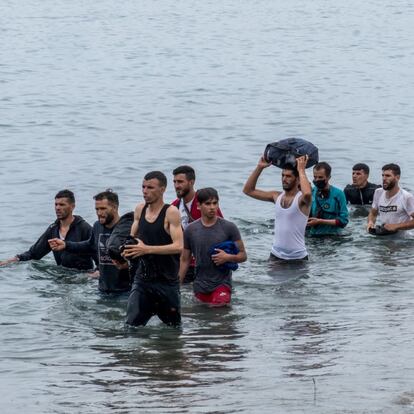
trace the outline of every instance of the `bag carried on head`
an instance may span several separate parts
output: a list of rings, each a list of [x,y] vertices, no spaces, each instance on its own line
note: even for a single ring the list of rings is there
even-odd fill
[[[288,138],[267,145],[264,152],[264,156],[265,160],[280,168],[285,168],[286,165],[296,166],[296,158],[301,156],[308,155],[309,158],[306,165],[306,168],[312,167],[319,162],[318,148],[308,141],[300,138]]]

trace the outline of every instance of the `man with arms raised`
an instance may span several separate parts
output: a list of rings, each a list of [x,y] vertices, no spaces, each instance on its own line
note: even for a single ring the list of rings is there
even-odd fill
[[[189,224],[201,217],[201,213],[198,202],[197,193],[194,188],[195,180],[196,178],[194,169],[190,166],[186,165],[182,165],[173,170],[173,182],[177,197],[177,199],[172,202],[172,205],[176,206],[179,210],[181,218],[181,224],[184,231]],[[182,283],[189,283],[193,281],[195,276],[195,261],[191,260],[187,273]],[[218,207],[217,212],[218,217],[223,217],[222,213]]]
[[[370,171],[368,165],[362,163],[358,163],[353,166],[352,171],[352,184],[347,185],[344,190],[344,192],[347,202],[353,205],[363,205],[372,204],[375,190],[382,186],[372,183],[368,182],[369,174]]]
[[[219,207],[219,199],[217,191],[212,188],[206,188],[198,191],[198,200],[201,218],[188,226],[184,233],[184,248],[180,262],[180,281],[184,280],[192,255],[196,258],[196,273],[193,287],[196,298],[213,306],[223,306],[229,304],[231,300],[232,274],[231,269],[227,267],[225,263],[237,263],[244,262],[247,257],[240,233],[235,224],[217,216],[217,211]],[[232,242],[232,252],[227,252],[223,249],[215,246],[224,242]]]
[[[39,260],[51,251],[48,240],[54,238],[75,242],[88,240],[92,232],[92,228],[82,217],[73,215],[75,207],[75,198],[73,192],[69,190],[60,190],[55,197],[55,211],[57,219],[54,223],[50,225],[33,246],[27,251],[5,261],[0,263],[0,265],[21,261],[35,260]],[[55,251],[53,252],[56,263],[65,267],[82,270],[92,270],[94,266],[90,253],[78,253]]]
[[[108,253],[107,244],[112,233],[120,218],[118,211],[119,203],[118,195],[111,190],[106,190],[94,196],[95,204],[95,209],[98,219],[94,224],[92,233],[89,239],[81,242],[65,241],[56,238],[49,240],[50,245],[53,251],[64,251],[75,253],[88,252],[93,253],[98,256],[99,270],[99,290],[105,293],[121,293],[130,289],[130,278],[127,264],[117,266],[111,259]]]
[[[179,259],[183,243],[183,236],[179,211],[176,207],[164,203],[163,197],[167,184],[167,179],[161,171],[152,171],[145,175],[142,186],[144,202],[137,205],[134,215],[134,222],[131,228],[131,236],[136,238],[138,243],[134,245],[127,245],[123,253],[124,257],[128,259],[139,259],[138,267],[135,274],[131,293],[128,300],[127,315],[127,324],[137,326],[146,325],[150,318],[156,314],[165,323],[172,326],[179,326],[181,322],[179,281],[178,277]]]
[[[311,186],[306,175],[305,168],[308,157],[303,156],[296,159],[297,167],[286,165],[282,172],[282,185],[283,191],[267,191],[256,189],[257,181],[263,170],[271,165],[262,156],[257,166],[248,179],[243,189],[244,193],[258,200],[275,203],[275,218],[274,239],[270,256],[270,260],[281,261],[287,261],[307,259],[308,255],[304,238],[306,227],[312,199],[311,190]]]
[[[399,187],[399,183],[401,172],[400,167],[396,164],[385,164],[382,169],[382,188],[378,188],[375,192],[371,210],[368,217],[367,229],[375,228],[375,224],[378,217],[386,230],[392,232],[402,230],[414,229],[414,196],[405,190]]]

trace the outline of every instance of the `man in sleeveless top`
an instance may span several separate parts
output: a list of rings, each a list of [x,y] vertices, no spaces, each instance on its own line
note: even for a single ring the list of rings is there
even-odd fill
[[[180,307],[180,296],[178,275],[179,259],[183,244],[183,236],[179,211],[176,207],[164,203],[163,197],[167,184],[167,179],[161,171],[152,171],[145,175],[142,186],[143,197],[145,202],[137,205],[134,215],[134,222],[131,228],[131,236],[136,238],[138,244],[126,246],[123,255],[129,260],[139,259],[127,308],[127,324],[135,326],[145,325],[153,315],[157,315],[164,323],[173,326],[179,326],[181,322]]]
[[[228,264],[244,262],[247,257],[241,237],[236,225],[222,218],[217,216],[219,199],[217,191],[212,188],[205,188],[198,191],[198,200],[201,218],[190,224],[184,232],[184,249],[181,256],[179,276],[181,281],[184,280],[192,255],[196,261],[196,273],[193,285],[194,293],[197,299],[212,306],[223,306],[230,303],[231,297],[232,279],[231,281],[232,272]],[[222,246],[222,242],[231,242],[230,246],[237,247],[232,251],[226,251],[216,245]]]
[[[92,227],[81,217],[73,214],[75,207],[75,197],[72,191],[66,189],[58,192],[55,197],[55,205],[56,221],[52,223],[33,245],[26,251],[4,261],[0,262],[0,266],[21,261],[39,260],[51,251],[48,240],[54,238],[75,242],[88,240],[92,232]],[[52,251],[57,265],[78,270],[92,270],[94,266],[91,254],[79,253],[74,253],[63,251]]]
[[[183,231],[187,228],[189,224],[201,217],[200,209],[198,203],[197,193],[194,187],[196,177],[194,169],[190,166],[186,165],[182,165],[173,170],[173,182],[177,197],[171,204],[175,206],[179,209]],[[195,275],[195,262],[193,258],[188,268],[187,273],[182,283],[190,283],[194,281]],[[224,217],[219,207],[217,210],[217,216]]]
[[[382,169],[382,188],[378,188],[375,192],[371,210],[368,217],[367,230],[374,228],[378,217],[385,229],[392,232],[402,230],[414,229],[414,195],[399,187],[399,183],[401,172],[400,167],[396,164],[385,164]]]
[[[308,255],[304,239],[306,227],[312,199],[312,193],[311,186],[306,175],[305,168],[308,157],[303,156],[296,159],[297,168],[287,165],[282,171],[282,185],[283,191],[265,191],[256,188],[257,181],[263,170],[271,165],[262,156],[257,166],[246,182],[243,191],[246,195],[259,200],[275,203],[275,217],[274,238],[270,256],[272,260],[287,261],[308,259]]]
[[[97,256],[99,272],[95,272],[95,277],[99,277],[98,286],[101,292],[115,294],[125,292],[130,290],[130,277],[127,263],[122,264],[114,262],[109,255],[108,248],[108,243],[109,239],[120,220],[118,211],[119,205],[118,194],[109,189],[99,193],[94,196],[95,204],[95,209],[98,219],[94,224],[91,235],[88,240],[77,242],[60,240],[56,238],[48,241],[53,251],[64,251],[75,253],[89,253]]]

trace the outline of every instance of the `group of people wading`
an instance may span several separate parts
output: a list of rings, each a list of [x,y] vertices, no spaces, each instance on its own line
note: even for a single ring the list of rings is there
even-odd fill
[[[246,250],[237,226],[224,218],[219,206],[219,194],[214,188],[195,189],[195,173],[192,167],[184,165],[173,170],[173,181],[177,197],[170,205],[163,202],[168,179],[160,170],[145,174],[142,184],[143,202],[137,205],[134,211],[120,216],[118,195],[109,189],[94,196],[97,219],[92,228],[82,217],[73,214],[75,207],[75,196],[70,190],[59,191],[55,197],[56,222],[52,223],[29,250],[0,263],[4,265],[20,261],[39,260],[52,250],[57,264],[69,268],[89,271],[90,276],[99,278],[99,290],[107,294],[129,292],[126,323],[135,326],[145,325],[152,316],[157,315],[166,325],[177,326],[181,325],[180,284],[192,282],[195,299],[211,306],[222,306],[230,304],[232,291],[232,273],[240,263],[247,260]],[[398,186],[401,172],[397,164],[387,164],[382,169],[382,187],[368,182],[369,168],[365,163],[353,166],[352,181],[343,191],[330,184],[331,168],[327,162],[319,162],[313,168],[313,189],[306,175],[307,156],[296,158],[296,165],[287,165],[282,170],[282,191],[266,191],[256,188],[257,182],[264,169],[272,165],[262,157],[244,185],[243,192],[253,198],[275,203],[275,220],[274,237],[269,260],[273,263],[288,263],[309,260],[304,235],[321,237],[340,234],[349,221],[347,204],[371,205],[367,226],[369,232],[379,234],[393,233],[414,228],[414,196]]]

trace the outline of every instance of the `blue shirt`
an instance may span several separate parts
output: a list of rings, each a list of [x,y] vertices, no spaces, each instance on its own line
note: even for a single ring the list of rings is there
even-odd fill
[[[327,196],[323,195],[318,188],[314,187],[312,190],[312,203],[310,217],[322,218],[323,219],[337,220],[338,225],[334,226],[325,224],[314,226],[309,229],[309,235],[333,235],[340,234],[342,229],[347,225],[349,220],[348,217],[349,216],[346,199],[345,195],[343,191],[331,185]]]

